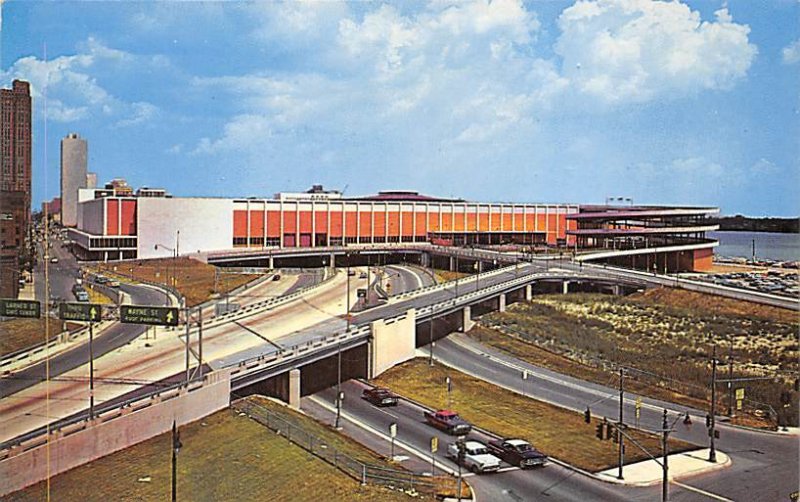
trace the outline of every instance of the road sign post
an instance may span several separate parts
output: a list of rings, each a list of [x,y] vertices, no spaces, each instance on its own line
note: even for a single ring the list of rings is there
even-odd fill
[[[394,454],[394,450],[395,440],[397,433],[397,423],[394,422],[390,424],[389,428],[391,440],[391,453],[390,460],[393,461],[395,456]]]
[[[88,322],[89,328],[89,342],[88,346],[89,354],[89,420],[94,419],[94,374],[93,351],[93,324],[101,320],[102,307],[100,304],[82,303],[61,303],[59,306],[59,318],[62,320],[67,320]]]
[[[41,304],[37,301],[1,298],[0,301],[0,317],[31,318],[41,318]]]
[[[120,308],[120,322],[125,323],[167,326],[177,326],[179,319],[179,312],[177,307],[163,307],[132,305],[122,305]]]
[[[435,454],[438,450],[438,443],[439,441],[437,436],[432,437],[430,442],[431,458],[431,466],[432,468],[431,475],[435,477]]]

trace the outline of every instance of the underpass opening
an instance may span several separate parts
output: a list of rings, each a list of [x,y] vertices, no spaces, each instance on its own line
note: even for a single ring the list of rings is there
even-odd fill
[[[462,329],[462,315],[461,311],[453,312],[422,322],[416,324],[415,335],[415,347],[421,347],[426,346],[431,342],[431,338],[435,341],[445,337],[452,333]]]

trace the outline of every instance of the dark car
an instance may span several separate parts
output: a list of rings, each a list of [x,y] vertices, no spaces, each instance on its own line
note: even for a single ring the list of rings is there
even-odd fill
[[[512,465],[522,468],[530,468],[544,465],[547,461],[547,456],[535,449],[531,444],[524,440],[518,439],[489,440],[488,446],[489,450],[504,461]]]
[[[425,419],[428,424],[449,434],[454,435],[467,435],[471,430],[472,426],[458,415],[455,411],[449,410],[440,410],[435,412],[424,411],[424,415]]]
[[[362,398],[377,406],[397,406],[398,402],[397,396],[387,389],[385,388],[376,387],[376,388],[365,389],[362,394]]]

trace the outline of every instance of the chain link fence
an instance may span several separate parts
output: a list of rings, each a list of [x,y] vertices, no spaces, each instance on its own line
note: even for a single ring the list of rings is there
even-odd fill
[[[363,484],[367,483],[432,495],[451,495],[457,492],[457,480],[449,476],[434,476],[417,474],[409,471],[400,470],[362,462],[328,444],[325,440],[310,433],[286,415],[274,412],[247,399],[241,399],[231,404],[233,409],[246,414],[250,418],[281,435],[291,442],[325,461]]]

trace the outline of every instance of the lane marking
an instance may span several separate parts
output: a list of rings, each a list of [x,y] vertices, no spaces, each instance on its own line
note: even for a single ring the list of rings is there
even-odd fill
[[[734,500],[694,487],[674,480],[670,480],[670,482],[676,485],[688,490],[705,496],[713,499],[725,502],[735,502]]]

